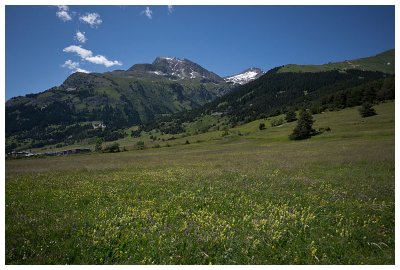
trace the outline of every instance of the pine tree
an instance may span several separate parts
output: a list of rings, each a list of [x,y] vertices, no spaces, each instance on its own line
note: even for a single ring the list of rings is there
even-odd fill
[[[285,118],[287,122],[292,122],[297,120],[295,111],[293,110],[288,110],[290,111],[286,112]]]
[[[359,110],[361,117],[364,117],[362,118],[373,116],[377,114],[376,112],[373,108],[370,102],[364,102]]]
[[[317,133],[315,131],[312,127],[314,121],[310,112],[304,109],[300,112],[300,113],[297,125],[294,129],[292,134],[288,137],[292,140],[300,140],[309,138]]]

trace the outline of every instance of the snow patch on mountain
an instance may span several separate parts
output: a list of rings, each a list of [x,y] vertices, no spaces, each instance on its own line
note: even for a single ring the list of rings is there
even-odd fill
[[[147,71],[150,73],[158,75],[166,75],[166,74],[160,71]]]
[[[174,57],[159,57],[160,59],[164,59],[170,61],[172,61],[176,58]]]
[[[155,59],[152,64],[136,64],[131,67],[128,71],[149,73],[161,76],[165,76],[171,79],[174,77],[181,79],[195,79],[197,78],[205,81],[216,82],[223,82],[222,78],[216,74],[187,59],[181,59],[174,57],[161,56]]]
[[[238,84],[242,85],[247,83],[259,77],[263,74],[262,70],[258,68],[250,68],[236,75],[225,77],[224,80],[229,83]]]

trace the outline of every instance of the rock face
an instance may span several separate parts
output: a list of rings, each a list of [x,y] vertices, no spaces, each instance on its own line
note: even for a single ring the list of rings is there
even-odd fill
[[[128,71],[153,74],[161,76],[171,77],[177,79],[192,79],[199,78],[214,82],[223,82],[222,78],[216,74],[207,70],[199,65],[187,59],[181,59],[174,57],[157,57],[152,64],[136,64],[127,70]]]
[[[238,84],[242,85],[247,83],[258,78],[262,75],[263,75],[263,71],[261,69],[253,67],[245,70],[242,72],[236,75],[225,77],[224,79],[227,83]]]

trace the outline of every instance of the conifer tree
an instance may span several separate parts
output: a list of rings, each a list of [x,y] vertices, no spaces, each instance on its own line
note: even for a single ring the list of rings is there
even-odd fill
[[[300,112],[300,113],[297,125],[294,129],[292,134],[288,137],[292,140],[300,140],[309,138],[317,133],[315,131],[312,127],[314,121],[310,112],[304,109]]]

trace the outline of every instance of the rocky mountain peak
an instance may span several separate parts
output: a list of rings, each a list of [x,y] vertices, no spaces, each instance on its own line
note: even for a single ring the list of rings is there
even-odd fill
[[[178,79],[193,79],[198,78],[216,82],[220,82],[224,80],[216,74],[207,70],[201,66],[187,59],[180,59],[176,57],[170,57],[162,56],[155,59],[152,64],[137,64],[131,67],[128,71],[133,71],[150,73],[155,75],[172,77]]]

